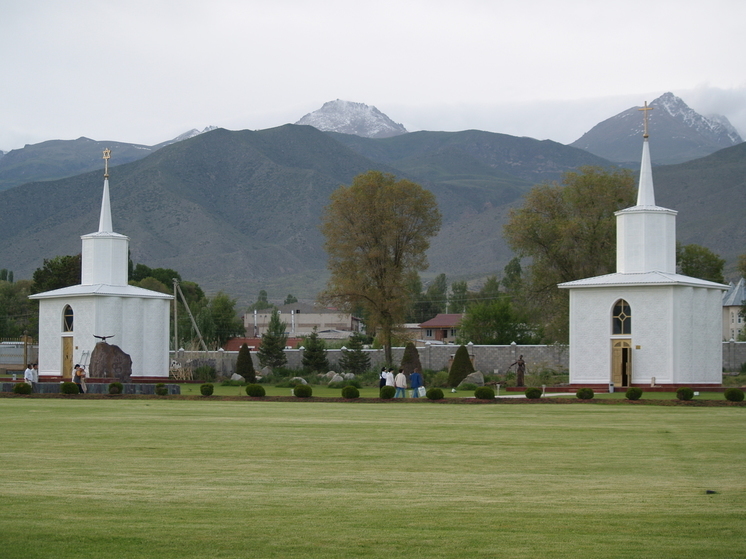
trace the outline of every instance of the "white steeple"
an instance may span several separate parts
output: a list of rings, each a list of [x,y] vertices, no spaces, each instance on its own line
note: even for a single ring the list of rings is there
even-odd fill
[[[652,110],[645,102],[645,107],[639,110],[645,111],[645,120],[640,175],[638,190],[637,205],[617,212],[617,273],[642,273],[654,271],[676,273],[675,251],[676,235],[676,211],[656,206],[655,201],[647,124],[647,111]]]
[[[105,169],[103,194],[100,215],[98,232],[82,236],[82,258],[81,285],[95,285],[102,284],[116,286],[126,286],[128,278],[128,249],[129,237],[113,232],[110,202],[108,175],[108,160],[111,154],[111,150],[107,149],[104,151]]]

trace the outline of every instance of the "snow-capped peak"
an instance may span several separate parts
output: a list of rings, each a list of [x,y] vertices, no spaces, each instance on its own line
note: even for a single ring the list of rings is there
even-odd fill
[[[670,115],[676,119],[683,121],[687,126],[706,136],[714,138],[726,136],[734,145],[743,141],[737,131],[730,123],[726,117],[721,115],[713,115],[706,117],[701,115],[692,109],[680,98],[669,92],[668,92],[651,102],[651,106],[664,110]]]
[[[396,123],[376,108],[365,104],[341,100],[327,102],[319,109],[302,117],[296,124],[301,125],[310,125],[322,131],[345,133],[372,138],[384,138],[408,133],[403,125]]]

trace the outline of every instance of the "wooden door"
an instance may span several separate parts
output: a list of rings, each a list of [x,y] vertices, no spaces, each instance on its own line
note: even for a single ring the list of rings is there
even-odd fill
[[[64,336],[62,339],[62,375],[64,380],[71,380],[72,376],[73,358],[73,336]]]
[[[617,387],[629,387],[631,379],[631,344],[630,340],[612,340],[612,361],[611,382]]]

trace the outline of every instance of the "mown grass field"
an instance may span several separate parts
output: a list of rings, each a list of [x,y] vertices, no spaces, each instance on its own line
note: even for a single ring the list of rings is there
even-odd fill
[[[746,407],[667,407],[620,405],[489,405],[365,404],[154,399],[124,400],[0,398],[0,558],[297,558],[414,557],[441,558],[505,557],[640,558],[730,558],[746,556],[746,447]]]

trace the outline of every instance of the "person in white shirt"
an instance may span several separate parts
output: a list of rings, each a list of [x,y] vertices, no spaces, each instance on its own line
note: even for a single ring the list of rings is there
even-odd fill
[[[404,374],[402,369],[400,367],[399,372],[396,376],[395,381],[395,385],[396,389],[395,398],[406,398],[407,378]]]
[[[386,372],[386,386],[395,386],[395,381],[393,373],[390,367]]]
[[[32,364],[29,363],[26,368],[24,372],[24,382],[32,386],[32,390],[33,392],[34,382],[34,372]]]

